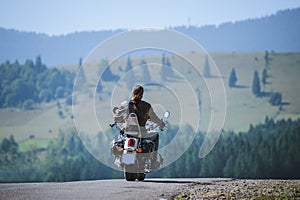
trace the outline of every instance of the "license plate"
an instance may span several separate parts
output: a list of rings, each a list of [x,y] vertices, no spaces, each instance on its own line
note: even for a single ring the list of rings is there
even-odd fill
[[[127,165],[130,164],[134,164],[135,162],[135,156],[137,155],[133,154],[123,154],[122,159],[122,163],[127,164]]]

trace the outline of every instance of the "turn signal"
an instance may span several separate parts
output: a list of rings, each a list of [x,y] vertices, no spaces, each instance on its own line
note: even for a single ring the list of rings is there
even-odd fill
[[[117,147],[117,151],[120,152],[124,149],[121,147]]]
[[[137,151],[138,153],[142,153],[142,148],[138,148]]]

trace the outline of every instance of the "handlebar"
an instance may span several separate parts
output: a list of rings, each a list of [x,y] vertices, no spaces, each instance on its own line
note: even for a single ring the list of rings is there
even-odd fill
[[[111,127],[112,129],[115,125],[116,127],[116,122],[113,123],[108,125]]]

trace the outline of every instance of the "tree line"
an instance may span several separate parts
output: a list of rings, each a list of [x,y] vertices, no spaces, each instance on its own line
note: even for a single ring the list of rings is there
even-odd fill
[[[200,160],[197,156],[205,134],[199,133],[187,152],[179,159],[171,165],[157,172],[154,176],[163,177],[220,177],[243,178],[272,178],[295,179],[300,178],[300,148],[299,144],[300,140],[300,119],[293,121],[291,119],[275,121],[267,117],[264,123],[254,126],[252,124],[247,132],[241,132],[237,133],[233,131],[226,131],[222,133],[216,145],[210,153],[204,158]]]
[[[244,132],[224,131],[212,151],[204,159],[199,159],[198,155],[200,147],[204,139],[205,133],[198,132],[194,141],[187,151],[176,161],[170,165],[148,175],[154,177],[221,177],[244,178],[300,178],[300,173],[298,169],[300,168],[300,119],[292,121],[292,119],[275,121],[266,117],[264,124],[251,125],[248,131]],[[123,174],[105,166],[88,153],[74,129],[59,133],[59,136],[51,141],[46,149],[35,149],[25,152],[21,152],[18,145],[13,136],[3,139],[0,144],[0,182],[50,181],[69,181],[114,178],[122,178]],[[171,128],[168,133],[166,141],[161,141],[160,145],[171,140],[176,133],[177,128]]]
[[[48,68],[43,64],[40,56],[38,56],[35,61],[29,60],[29,59],[23,64],[21,64],[17,61],[11,63],[8,61],[0,65],[0,108],[13,107],[24,109],[33,109],[37,103],[45,102],[49,102],[56,99],[63,98],[68,96],[72,93],[73,85],[75,74],[69,71],[63,70],[59,70],[56,68]]]
[[[0,144],[0,182],[31,182],[42,181],[61,182],[66,181],[89,180],[93,179],[120,178],[122,174],[110,169],[102,164],[91,155],[87,151],[83,145],[75,129],[71,129],[64,132],[61,132],[57,138],[51,141],[46,149],[32,149],[29,151],[20,151],[19,145],[12,136],[3,139]]]

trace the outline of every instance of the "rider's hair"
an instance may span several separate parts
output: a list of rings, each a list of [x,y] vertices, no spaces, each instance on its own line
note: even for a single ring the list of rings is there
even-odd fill
[[[132,92],[132,101],[134,110],[137,111],[138,109],[138,102],[142,99],[143,95],[144,89],[141,85],[137,85],[133,87]]]

